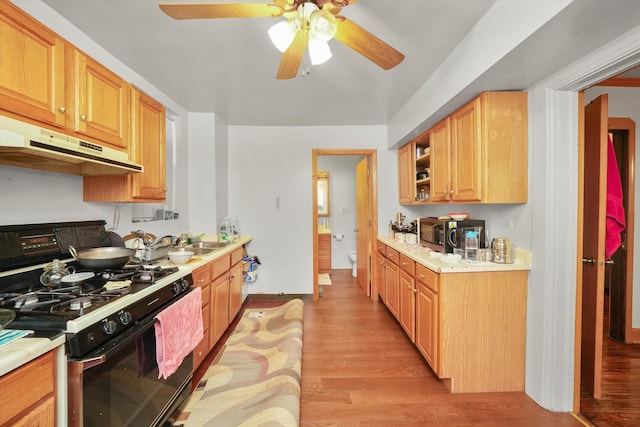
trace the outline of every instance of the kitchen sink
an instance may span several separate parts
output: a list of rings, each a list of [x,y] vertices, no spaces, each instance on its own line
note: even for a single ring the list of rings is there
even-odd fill
[[[187,245],[187,247],[194,249],[211,249],[211,250],[225,247],[231,243],[229,242],[209,241],[205,241],[203,242],[198,242]]]

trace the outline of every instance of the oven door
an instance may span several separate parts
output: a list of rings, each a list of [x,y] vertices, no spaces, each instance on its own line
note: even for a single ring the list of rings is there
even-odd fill
[[[104,347],[80,360],[71,360],[68,367],[69,387],[69,420],[71,426],[155,426],[164,421],[189,393],[193,364],[193,352],[186,357],[177,371],[166,379],[159,379],[159,372],[156,360],[154,314],[146,318],[139,324],[120,335]]]

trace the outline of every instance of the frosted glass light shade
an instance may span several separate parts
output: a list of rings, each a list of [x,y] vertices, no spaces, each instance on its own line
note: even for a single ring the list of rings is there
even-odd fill
[[[337,24],[335,16],[327,10],[321,9],[313,12],[310,17],[310,27],[312,32],[311,36],[328,42],[335,35],[337,28]]]
[[[310,39],[308,43],[309,53],[312,65],[317,65],[321,64],[325,62],[332,57],[331,51],[327,42],[317,38],[313,39]]]
[[[293,41],[295,37],[297,29],[295,23],[291,20],[287,20],[285,21],[281,21],[272,26],[268,31],[269,36],[272,42],[280,52],[285,52],[290,45]]]

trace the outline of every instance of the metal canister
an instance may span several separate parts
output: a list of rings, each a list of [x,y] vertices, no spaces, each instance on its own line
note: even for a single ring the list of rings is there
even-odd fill
[[[498,263],[509,264],[514,262],[512,251],[512,247],[510,239],[505,237],[497,237],[492,240],[493,263]]]

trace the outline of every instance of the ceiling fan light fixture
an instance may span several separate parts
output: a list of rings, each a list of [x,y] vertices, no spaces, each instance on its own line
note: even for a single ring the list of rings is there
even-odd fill
[[[310,22],[311,15],[315,12],[319,10],[319,7],[315,3],[311,2],[305,2],[299,5],[297,10],[300,20],[307,24]]]
[[[315,39],[310,39],[308,43],[309,55],[312,65],[318,65],[323,63],[330,59],[332,55],[331,51],[327,42],[318,38],[313,38]]]
[[[310,30],[313,34],[310,35],[327,42],[333,38],[337,30],[337,24],[335,16],[332,13],[325,9],[321,9],[313,12],[310,16]]]
[[[285,52],[294,40],[297,30],[296,23],[292,20],[284,20],[286,21],[281,21],[272,26],[268,31],[269,36],[272,42],[275,46],[280,52]]]

